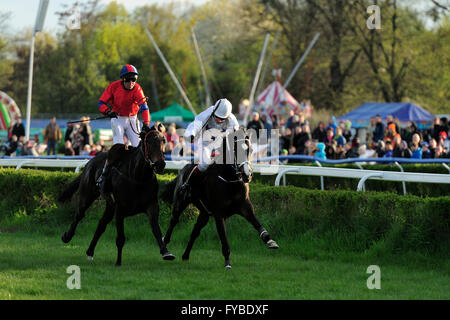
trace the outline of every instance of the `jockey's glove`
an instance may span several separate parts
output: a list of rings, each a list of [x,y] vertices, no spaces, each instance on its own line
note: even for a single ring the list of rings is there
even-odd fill
[[[149,124],[145,122],[143,124],[142,131],[147,132],[150,130]]]
[[[107,116],[110,118],[117,118],[118,116],[119,115],[115,112],[113,111],[109,111],[106,113],[106,117]]]

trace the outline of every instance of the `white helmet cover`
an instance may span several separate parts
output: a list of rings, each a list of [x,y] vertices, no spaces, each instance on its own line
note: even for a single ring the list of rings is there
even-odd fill
[[[214,114],[213,115],[219,118],[223,119],[227,119],[231,113],[232,111],[232,105],[230,101],[225,98],[221,99],[219,99],[216,103],[214,108],[215,110]]]

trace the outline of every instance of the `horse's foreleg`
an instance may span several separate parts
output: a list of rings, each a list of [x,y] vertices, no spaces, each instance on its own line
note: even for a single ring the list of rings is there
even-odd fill
[[[225,268],[230,269],[231,269],[230,254],[230,247],[227,238],[226,233],[225,222],[224,218],[220,217],[215,217],[216,225],[217,230],[221,241],[222,247],[222,253],[225,259]]]
[[[164,260],[174,260],[175,256],[168,251],[164,242],[162,239],[162,234],[160,229],[159,220],[159,207],[158,202],[156,202],[150,206],[147,212],[149,218],[152,231],[157,241],[160,248],[160,253],[161,253]]]
[[[99,239],[104,232],[108,224],[110,223],[114,216],[114,207],[111,205],[107,204],[103,215],[99,222],[93,238],[87,251],[86,252],[87,257],[88,255],[88,259],[93,259],[95,247]]]
[[[187,206],[188,204],[183,202],[179,200],[176,200],[173,206],[172,210],[172,214],[169,226],[164,237],[163,236],[163,240],[166,245],[170,242],[172,233],[174,229],[174,227],[178,224],[180,216]]]
[[[188,260],[189,258],[190,252],[194,243],[196,239],[199,235],[201,230],[207,223],[209,219],[209,215],[205,212],[204,211],[200,211],[200,213],[197,219],[197,221],[194,227],[190,236],[190,238],[184,253],[183,254],[182,259],[184,260]]]
[[[125,243],[124,222],[124,218],[116,209],[116,227],[117,231],[116,244],[118,252],[117,255],[116,266],[121,266],[122,260],[122,249]]]
[[[255,215],[253,206],[251,202],[249,201],[245,201],[243,205],[241,207],[239,214],[243,216],[258,232],[260,237],[264,243],[266,243],[267,247],[271,249],[278,249],[279,247],[276,242],[272,239],[270,235],[267,231],[257,219]]]

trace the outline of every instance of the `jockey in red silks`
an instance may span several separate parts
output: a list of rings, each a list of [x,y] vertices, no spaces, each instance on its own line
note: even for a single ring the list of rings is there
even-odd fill
[[[108,86],[99,99],[98,106],[100,112],[111,119],[111,125],[113,133],[113,144],[124,144],[124,135],[126,135],[132,146],[135,147],[139,145],[139,122],[137,118],[137,113],[141,111],[143,123],[143,130],[149,130],[150,115],[146,97],[140,85],[136,82],[139,74],[136,68],[132,65],[127,64],[120,70],[120,80],[114,81]],[[104,193],[105,189],[105,183],[106,178],[109,173],[109,161],[107,160],[102,173],[97,182],[101,192]],[[110,109],[107,104],[111,105]]]

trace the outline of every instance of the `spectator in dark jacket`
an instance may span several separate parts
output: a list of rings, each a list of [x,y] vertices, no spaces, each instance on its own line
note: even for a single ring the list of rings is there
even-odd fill
[[[67,128],[66,128],[64,140],[65,142],[69,141],[72,142],[71,139],[71,135],[73,131],[74,128],[73,123],[69,122],[67,124]]]
[[[292,145],[292,134],[290,129],[286,128],[285,130],[281,132],[280,143],[280,147],[281,151],[283,149],[290,150],[290,148]]]
[[[258,112],[253,112],[252,116],[252,120],[248,122],[247,127],[247,129],[251,129],[255,130],[257,138],[259,138],[259,130],[265,129],[264,128],[264,126],[261,120]]]
[[[432,154],[429,148],[429,144],[427,142],[423,142],[422,145],[422,159],[428,159],[432,158]]]
[[[299,127],[296,128],[297,132],[294,136],[293,144],[296,148],[296,153],[299,154],[305,154],[305,145],[307,141],[311,140],[311,136],[310,132],[309,125],[303,125],[301,128]]]
[[[384,139],[385,131],[385,127],[382,121],[382,119],[380,115],[376,115],[376,122],[375,129],[373,133],[373,141],[376,142],[377,142]]]
[[[272,125],[267,119],[267,116],[264,114],[261,115],[261,120],[263,124],[264,129],[266,130],[267,138],[268,139],[270,139],[271,135]]]
[[[5,155],[7,156],[11,156],[17,150],[18,146],[18,141],[17,136],[13,135],[10,141],[7,143],[5,151]]]
[[[326,135],[325,126],[324,122],[320,121],[318,124],[318,125],[314,130],[312,134],[312,139],[318,140],[318,142],[322,142],[325,143],[326,141]]]
[[[25,136],[25,130],[24,126],[22,122],[22,118],[20,116],[17,120],[17,121],[13,126],[11,131],[12,135],[16,135],[19,140],[21,138],[19,137]]]

